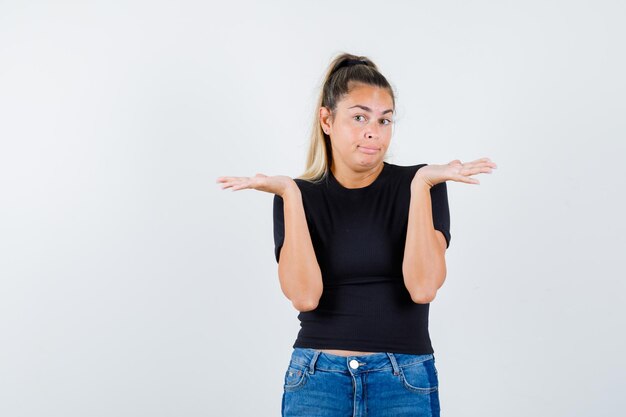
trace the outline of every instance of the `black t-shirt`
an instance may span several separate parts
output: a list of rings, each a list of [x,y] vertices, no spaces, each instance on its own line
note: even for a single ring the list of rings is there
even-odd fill
[[[428,331],[429,304],[418,304],[413,302],[404,284],[402,269],[411,194],[410,185],[418,169],[426,165],[402,166],[384,162],[384,168],[373,183],[365,187],[353,189],[343,187],[330,172],[317,184],[301,179],[294,180],[300,189],[308,227],[323,281],[323,292],[316,310],[298,313],[301,327],[293,347],[419,354],[434,353]],[[446,182],[431,187],[430,192],[434,228],[442,232],[449,247],[450,239],[450,221]],[[284,239],[284,222],[283,199],[275,194],[273,206],[275,257],[278,262]]]

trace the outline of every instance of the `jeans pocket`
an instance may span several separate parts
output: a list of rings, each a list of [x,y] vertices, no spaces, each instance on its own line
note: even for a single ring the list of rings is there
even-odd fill
[[[295,363],[292,361],[289,365],[284,378],[284,385],[283,387],[285,391],[294,391],[299,389],[305,385],[307,376],[308,374],[306,365]]]
[[[405,388],[410,391],[413,392],[425,394],[430,394],[438,389],[438,376],[433,358],[423,361],[417,362],[401,367],[400,368],[402,381]]]

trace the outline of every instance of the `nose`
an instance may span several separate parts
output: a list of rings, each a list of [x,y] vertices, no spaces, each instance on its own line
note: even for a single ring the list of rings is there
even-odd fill
[[[380,135],[380,127],[377,122],[374,122],[373,125],[370,123],[368,123],[365,132],[365,137],[368,139],[374,139],[372,138],[378,139]]]

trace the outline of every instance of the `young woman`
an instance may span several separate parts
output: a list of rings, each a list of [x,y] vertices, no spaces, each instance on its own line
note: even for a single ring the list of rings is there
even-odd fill
[[[299,312],[301,325],[285,375],[282,408],[282,416],[439,416],[438,374],[428,330],[429,305],[446,278],[445,252],[451,240],[446,181],[479,184],[473,175],[492,172],[496,165],[488,157],[465,163],[455,159],[447,164],[400,166],[384,161],[392,135],[395,101],[393,89],[374,63],[366,57],[342,54],[332,61],[327,71],[316,110],[305,173],[294,180],[287,176],[221,177],[216,181],[233,190],[252,189],[273,193],[275,253],[281,290]]]

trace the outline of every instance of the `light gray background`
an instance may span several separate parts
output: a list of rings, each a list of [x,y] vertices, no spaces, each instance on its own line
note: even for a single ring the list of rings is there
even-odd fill
[[[8,417],[37,416],[279,416],[283,378],[299,325],[296,311],[280,291],[273,251],[272,195],[250,189],[231,193],[214,182],[219,175],[299,175],[304,167],[310,121],[324,70],[334,55],[343,51],[370,56],[397,89],[398,120],[388,160],[401,165],[491,157],[500,167],[491,175],[478,175],[481,185],[448,182],[452,234],[446,282],[431,305],[430,327],[439,373],[443,417],[616,416],[625,408],[624,208],[626,6],[621,1],[401,1],[273,1],[269,2],[143,1],[1,1],[0,9],[0,415]]]

